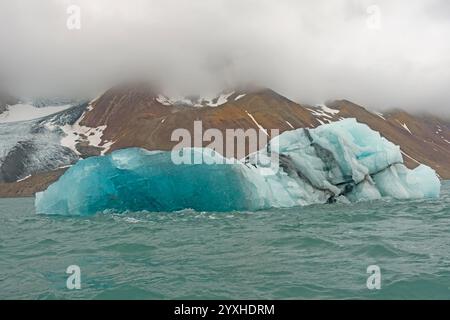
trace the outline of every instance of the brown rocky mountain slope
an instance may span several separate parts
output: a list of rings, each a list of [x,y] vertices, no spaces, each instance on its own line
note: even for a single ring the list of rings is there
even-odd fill
[[[322,124],[346,118],[355,118],[360,122],[365,123],[388,139],[401,147],[407,167],[413,168],[422,163],[433,167],[443,179],[450,179],[450,121],[444,120],[431,116],[418,116],[399,111],[382,114],[371,111],[345,100],[331,102],[324,106],[310,106],[298,104],[268,89],[257,90],[247,93],[229,93],[219,104],[217,99],[213,101],[214,107],[204,106],[200,107],[188,106],[189,102],[179,103],[155,93],[148,87],[116,87],[106,92],[99,98],[92,102],[89,108],[80,119],[78,125],[91,128],[102,128],[101,143],[94,146],[89,145],[89,139],[80,137],[76,146],[78,151],[92,148],[100,152],[106,153],[119,149],[130,147],[141,147],[151,150],[170,150],[179,142],[171,141],[172,132],[176,129],[183,128],[192,132],[194,120],[202,120],[203,130],[214,128],[224,131],[228,129],[278,129],[282,132],[304,127],[316,127]],[[27,196],[36,191],[44,189],[52,180],[56,180],[62,172],[44,173],[20,182],[0,186],[0,196],[21,195]]]
[[[49,185],[58,180],[61,175],[68,169],[63,168],[54,171],[41,173],[32,176],[27,179],[13,183],[0,183],[0,198],[28,197],[34,196],[36,192],[42,191],[46,189]]]
[[[154,95],[138,92],[132,90],[118,95],[116,91],[111,91],[106,93],[92,105],[92,110],[86,114],[80,124],[89,127],[106,126],[103,137],[104,141],[115,141],[109,151],[130,147],[141,147],[151,150],[170,150],[178,143],[171,140],[172,132],[180,127],[193,132],[194,121],[201,120],[203,125],[203,129],[215,128],[225,132],[226,129],[257,129],[261,126],[267,129],[279,129],[281,132],[295,128],[316,126],[320,124],[308,110],[270,90],[265,89],[243,96],[237,100],[231,96],[227,102],[220,106],[214,107],[191,107],[180,105],[162,105]]]

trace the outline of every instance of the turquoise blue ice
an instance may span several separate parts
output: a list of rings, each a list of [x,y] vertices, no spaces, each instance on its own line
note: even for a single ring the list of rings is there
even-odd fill
[[[270,147],[249,156],[247,160],[236,161],[232,164],[217,164],[222,158],[207,149],[183,149],[186,154],[203,156],[203,164],[174,164],[171,152],[150,151],[136,148],[120,150],[103,157],[95,157],[80,161],[72,167],[56,182],[45,191],[36,195],[36,212],[44,214],[75,215],[90,215],[100,212],[129,212],[144,211],[171,212],[186,209],[221,212],[240,210],[258,210],[270,208],[281,208],[338,202],[353,202],[379,199],[386,197],[401,199],[436,198],[440,193],[440,181],[433,169],[422,165],[412,171],[404,166],[400,148],[387,140],[364,124],[359,123],[353,119],[347,119],[313,129],[302,129],[286,132],[271,140]]]

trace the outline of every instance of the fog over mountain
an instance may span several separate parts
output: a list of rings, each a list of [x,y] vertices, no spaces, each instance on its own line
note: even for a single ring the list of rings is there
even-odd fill
[[[177,89],[184,92],[205,92],[252,83],[272,88],[292,99],[306,103],[321,103],[328,99],[345,98],[375,109],[402,108],[412,111],[430,111],[450,115],[450,2],[446,0],[315,0],[202,0],[94,0],[1,0],[0,5],[0,87],[19,95],[94,95],[119,81],[142,79],[157,81],[166,89]],[[67,29],[67,7],[74,4],[81,8],[81,30]]]

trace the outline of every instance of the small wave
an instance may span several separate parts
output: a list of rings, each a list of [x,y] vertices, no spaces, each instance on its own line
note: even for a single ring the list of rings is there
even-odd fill
[[[107,246],[102,248],[103,250],[112,251],[120,253],[134,254],[135,253],[147,252],[152,251],[156,249],[156,247],[140,243],[122,243],[118,244],[115,244]]]

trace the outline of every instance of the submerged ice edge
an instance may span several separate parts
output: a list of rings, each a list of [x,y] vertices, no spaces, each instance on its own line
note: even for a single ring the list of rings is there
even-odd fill
[[[404,165],[400,148],[384,138],[377,132],[352,118],[324,125],[314,129],[301,129],[285,132],[270,141],[270,147],[248,156],[245,162],[236,161],[225,165],[222,157],[206,148],[184,149],[192,157],[202,156],[203,164],[174,164],[171,160],[171,152],[152,151],[136,148],[120,150],[103,157],[95,157],[80,161],[45,191],[37,194],[35,204],[37,213],[65,215],[90,215],[107,210],[118,212],[134,211],[173,212],[189,208],[198,211],[226,212],[231,211],[253,211],[269,208],[281,208],[338,202],[353,202],[379,199],[386,197],[401,199],[434,198],[440,195],[440,182],[434,170],[422,164],[412,171]],[[275,165],[262,165],[261,161],[275,161],[279,162]],[[277,157],[272,157],[272,150],[277,150]]]

